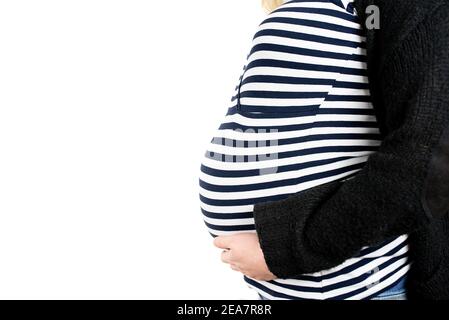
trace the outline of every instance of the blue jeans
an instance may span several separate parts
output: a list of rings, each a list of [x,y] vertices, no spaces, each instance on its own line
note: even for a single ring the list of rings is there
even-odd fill
[[[370,299],[373,300],[407,300],[405,287],[406,277],[403,277],[396,285],[391,288],[372,298]]]
[[[403,277],[397,284],[376,296],[370,299],[373,300],[407,300],[406,295],[406,291],[405,287],[406,277]],[[270,299],[259,294],[260,301],[261,300],[268,300]]]

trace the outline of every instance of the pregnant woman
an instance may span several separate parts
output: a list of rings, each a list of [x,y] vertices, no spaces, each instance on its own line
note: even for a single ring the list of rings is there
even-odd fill
[[[254,37],[247,63],[225,118],[209,147],[201,169],[201,201],[206,223],[212,235],[228,235],[232,233],[254,231],[253,204],[282,199],[291,194],[335,180],[349,178],[357,172],[380,143],[379,131],[370,99],[366,68],[365,46],[361,27],[349,1],[300,1],[284,3],[263,21]],[[407,254],[407,236],[403,235],[373,248],[365,248],[356,256],[335,268],[290,279],[278,279],[268,282],[245,277],[246,282],[261,294],[270,298],[337,299],[366,297],[374,294],[403,278],[409,269]]]
[[[294,210],[313,210],[316,201],[327,195],[318,191],[319,199],[291,200],[294,195],[354,181],[369,159],[379,148],[383,139],[373,107],[367,68],[366,40],[360,20],[351,0],[292,0],[282,4],[262,21],[253,39],[253,44],[224,120],[210,143],[201,167],[200,180],[200,192],[201,208],[210,234],[216,238],[216,245],[224,249],[222,261],[229,263],[234,270],[243,272],[245,282],[265,299],[359,299],[382,298],[387,292],[390,299],[405,299],[405,279],[412,264],[409,254],[409,235],[406,229],[366,243],[335,259],[331,259],[338,249],[331,251],[329,261],[322,262],[319,255],[302,251],[309,262],[302,261],[298,254],[303,244],[298,242],[292,247],[290,239],[300,231],[304,223]],[[260,265],[264,253],[268,261],[264,277],[233,262],[237,256],[232,247],[254,240],[258,232],[263,251],[248,252],[244,258]],[[341,224],[340,220],[326,221],[327,225]],[[361,223],[354,218],[354,229],[361,228]],[[323,229],[323,239],[328,239],[328,229]],[[352,239],[355,246],[365,239]],[[353,218],[349,215],[344,223],[350,224]],[[387,226],[381,225],[373,228],[378,231]],[[373,230],[362,237],[369,238]],[[333,192],[336,187],[332,187],[327,193]]]

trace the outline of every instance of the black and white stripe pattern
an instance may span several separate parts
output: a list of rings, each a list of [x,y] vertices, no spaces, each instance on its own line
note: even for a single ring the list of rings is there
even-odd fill
[[[365,39],[350,0],[297,0],[287,2],[270,14],[260,25],[253,39],[253,45],[224,120],[211,143],[201,166],[200,179],[200,193],[201,207],[208,230],[213,236],[244,232],[255,232],[252,210],[255,203],[283,199],[291,194],[338,179],[349,179],[361,169],[369,156],[380,145],[379,132],[369,94],[366,66]],[[366,299],[397,283],[409,270],[407,234],[372,248],[363,248],[359,255],[332,269],[291,279],[279,279],[267,282],[244,277],[248,285],[270,299]]]

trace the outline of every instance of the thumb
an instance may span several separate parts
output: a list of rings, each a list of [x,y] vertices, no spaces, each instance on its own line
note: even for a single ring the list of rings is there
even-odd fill
[[[230,240],[230,236],[217,236],[214,240],[213,242],[216,247],[218,248],[225,249],[229,249]]]

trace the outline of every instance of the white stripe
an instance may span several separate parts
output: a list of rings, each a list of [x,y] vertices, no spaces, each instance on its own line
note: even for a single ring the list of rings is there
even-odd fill
[[[347,114],[320,114],[309,116],[304,116],[285,118],[252,118],[246,117],[240,114],[234,114],[225,117],[224,122],[233,122],[239,124],[243,126],[256,127],[267,127],[299,125],[303,124],[312,123],[316,121],[333,121],[337,122],[344,121],[361,121],[372,122],[376,120],[375,116],[369,115]],[[299,130],[303,132],[307,130]],[[367,131],[371,128],[366,128]],[[328,129],[326,132],[330,131]]]
[[[268,76],[266,75],[273,76],[292,77],[299,78],[322,79],[329,79],[333,80],[340,74],[336,72],[327,72],[310,70],[298,69],[293,69],[276,67],[264,66],[257,66],[259,67],[254,67],[246,70],[243,79],[244,80],[250,76],[255,76],[259,75]]]
[[[333,86],[329,85],[310,85],[298,84],[276,83],[252,82],[250,83],[243,84],[241,88],[241,92],[250,91],[270,91],[291,92],[329,92]]]
[[[356,34],[348,33],[339,31],[335,31],[321,28],[302,25],[299,24],[297,25],[289,23],[277,22],[264,22],[259,26],[258,30],[277,30],[288,31],[313,35],[324,36],[330,38],[349,41],[360,43],[365,42],[366,38]]]
[[[295,124],[295,125],[311,123],[314,121],[315,115],[308,116],[304,116],[285,118],[252,118],[246,117],[239,113],[231,115],[225,117],[224,122],[234,122],[239,124],[243,126],[257,127],[258,126],[277,126],[290,125]]]
[[[210,224],[217,226],[235,226],[254,225],[254,218],[236,219],[218,219],[206,217],[204,217],[204,220]]]
[[[254,207],[254,205],[237,206],[215,206],[206,204],[200,201],[200,204],[201,208],[207,211],[213,213],[224,214],[231,213],[229,214],[237,213],[241,213],[252,212]]]
[[[274,188],[259,190],[252,191],[232,192],[223,193],[210,191],[200,187],[200,193],[205,197],[216,200],[237,200],[246,199],[261,198],[269,196],[274,196],[287,194],[291,194],[305,190],[320,184],[320,181],[331,181],[335,180],[340,179],[349,175],[353,174],[360,170],[352,170],[340,174],[336,174],[326,178],[318,179],[301,183],[295,185],[278,187]]]
[[[252,54],[247,61],[246,65],[249,65],[251,62],[263,59],[274,59],[279,61],[290,62],[304,63],[323,66],[331,66],[349,68],[359,69],[361,70],[366,69],[366,63],[358,61],[350,60],[345,60],[328,58],[305,55],[296,54],[274,51],[264,51],[260,50],[262,51],[257,51]]]
[[[359,121],[372,122],[377,121],[375,117],[371,115],[360,115],[354,114],[356,115],[348,114],[337,115],[333,114],[318,114],[316,117],[316,121]]]
[[[320,105],[325,98],[313,98],[309,99],[305,98],[293,99],[287,98],[283,99],[273,98],[244,98],[240,99],[242,105],[246,105],[263,106],[268,105],[274,107],[286,107],[294,105],[295,106],[301,106]]]
[[[347,27],[355,29],[360,31],[361,27],[359,23],[353,22],[340,18],[331,16],[324,14],[312,13],[296,12],[292,12],[286,11],[288,12],[273,12],[268,15],[268,18],[273,17],[283,17],[299,19],[307,20],[316,21],[333,24]],[[315,7],[320,9],[321,7]],[[295,5],[292,6],[295,7]]]
[[[315,173],[317,173],[332,170],[344,166],[348,166],[366,162],[367,157],[358,157],[344,160],[329,164],[317,166],[310,168],[306,168],[294,171],[284,172],[254,176],[238,177],[229,178],[225,177],[215,177],[202,172],[199,175],[201,180],[207,183],[222,186],[236,186],[249,185],[259,183],[264,183],[297,178]]]
[[[239,162],[226,162],[218,161],[213,159],[205,158],[203,160],[203,164],[208,167],[213,169],[224,170],[251,170],[272,168],[284,166],[294,164],[299,164],[307,162],[320,160],[331,159],[341,157],[360,157],[367,156],[373,153],[373,151],[359,151],[355,152],[334,152],[314,154],[304,155],[282,159],[277,159],[243,163]],[[268,169],[263,171],[269,171]]]
[[[309,141],[293,144],[283,145],[279,146],[275,145],[268,146],[264,146],[265,143],[259,142],[259,146],[250,148],[238,147],[214,144],[210,144],[208,150],[210,152],[215,152],[227,155],[238,156],[245,156],[268,155],[267,157],[274,157],[278,154],[286,152],[305,150],[315,148],[345,146],[368,146],[375,147],[380,145],[380,140],[356,139],[337,139],[335,140],[327,139],[325,140]],[[275,142],[271,141],[271,145]]]
[[[216,236],[221,236],[223,235],[226,236],[231,234],[228,231],[216,230],[209,228],[206,229],[212,234]],[[233,231],[232,234],[249,233],[254,233],[257,231],[253,230],[241,230],[239,231]]]
[[[227,129],[223,130],[217,130],[214,137],[221,138],[225,138],[238,140],[259,141],[263,141],[281,139],[298,138],[312,135],[327,134],[379,134],[379,128],[353,127],[329,127],[316,127],[308,129],[291,131],[279,132],[271,130],[267,130],[267,133],[261,130],[257,132],[253,130],[247,130],[243,131]]]
[[[345,88],[341,88],[333,87],[331,91],[330,89],[330,94],[333,95],[339,95],[358,96],[370,96],[370,90],[368,89],[361,89]]]
[[[246,83],[241,86],[241,93],[248,91],[263,91],[286,92],[301,92],[308,93],[312,92],[323,93],[328,93],[332,95],[364,96],[370,96],[370,90],[368,89],[346,88],[334,87],[330,85],[308,85],[300,84],[278,83],[256,82],[252,82],[250,83]]]
[[[297,48],[316,50],[335,53],[349,54],[349,55],[353,54],[355,47],[344,46],[322,43],[314,41],[303,40],[299,39],[295,39],[277,36],[268,35],[265,35],[254,38],[252,41],[252,47],[261,44],[271,44],[287,46]]]
[[[347,101],[324,101],[320,108],[333,108],[362,109],[372,109],[373,107],[372,103],[371,102],[367,102]]]

